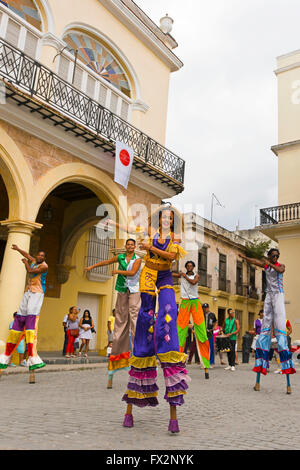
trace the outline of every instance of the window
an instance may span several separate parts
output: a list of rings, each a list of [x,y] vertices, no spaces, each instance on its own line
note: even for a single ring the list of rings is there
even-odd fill
[[[65,56],[61,55],[59,59],[58,75],[63,79],[66,80],[68,80],[69,72],[70,60],[68,60]]]
[[[203,286],[208,287],[207,284],[207,248],[204,247],[198,251],[198,267],[199,281],[199,285]]]
[[[87,82],[86,92],[88,96],[93,99],[94,98],[95,90],[96,80],[92,77],[88,75]]]
[[[236,274],[236,294],[239,295],[243,295],[243,265],[241,261],[237,261]]]
[[[114,240],[107,237],[107,233],[102,233],[96,226],[90,229],[89,238],[87,250],[87,254],[86,265],[89,266],[97,263],[101,261],[109,259],[111,256],[111,252],[114,248]],[[89,274],[89,279],[97,281],[105,280],[111,276],[112,266],[104,266],[93,269]]]
[[[116,95],[116,94],[112,92],[111,94],[110,109],[112,112],[116,114],[117,113],[118,99],[118,95]]]
[[[107,88],[100,84],[99,95],[99,102],[101,105],[105,107],[106,105],[107,92]]]
[[[226,255],[220,254],[219,255],[219,290],[226,292],[227,291],[226,286],[226,281],[227,263],[227,259]]]
[[[34,58],[36,57],[38,42],[38,38],[34,35],[31,32],[27,31],[26,36],[24,50],[25,53],[31,57]]]
[[[6,40],[11,44],[16,47],[18,47],[19,42],[19,38],[21,30],[21,26],[13,20],[9,19],[8,21],[6,33]]]

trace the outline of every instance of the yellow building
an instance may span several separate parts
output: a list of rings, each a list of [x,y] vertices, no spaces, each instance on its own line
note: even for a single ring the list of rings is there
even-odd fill
[[[91,348],[102,351],[107,344],[106,323],[114,304],[113,291],[114,282],[109,269],[99,269],[86,277],[83,270],[85,266],[110,257],[124,247],[124,240],[109,239],[94,226],[108,214],[124,224],[127,219],[127,207],[137,202],[144,204],[149,211],[163,199],[172,197],[183,190],[184,176],[184,161],[164,147],[170,74],[183,66],[172,50],[178,45],[171,35],[154,24],[134,2],[126,0],[4,0],[0,2],[0,109],[0,343],[3,347],[12,315],[17,309],[23,294],[26,275],[20,255],[10,248],[14,244],[34,255],[39,249],[46,250],[49,269],[46,294],[39,324],[39,351],[61,350],[63,341],[62,321],[70,306],[76,305],[91,310],[97,332]],[[133,148],[135,157],[128,191],[114,182],[114,164],[115,144],[119,139]]]
[[[291,322],[293,330],[292,336],[294,340],[300,339],[299,289],[300,235],[300,187],[299,182],[300,166],[300,63],[300,50],[295,51],[278,57],[276,73],[278,85],[278,143],[271,148],[278,159],[278,206],[261,209],[261,231],[278,242],[280,253],[280,262],[286,265],[286,271],[284,275],[284,286],[287,317]]]
[[[188,259],[194,262],[196,266],[195,271],[200,275],[198,290],[201,303],[208,303],[212,311],[216,316],[221,327],[227,315],[227,309],[232,308],[240,324],[240,331],[238,337],[238,347],[242,347],[242,337],[246,331],[252,330],[259,311],[263,306],[263,288],[262,269],[247,265],[238,255],[245,252],[245,245],[257,237],[259,231],[245,231],[242,236],[237,232],[232,232],[193,213],[189,213],[184,216],[185,224],[185,248],[188,252]],[[179,284],[176,288],[176,297],[178,304],[180,301],[180,288]],[[184,265],[187,259],[181,261],[177,268],[185,272]]]

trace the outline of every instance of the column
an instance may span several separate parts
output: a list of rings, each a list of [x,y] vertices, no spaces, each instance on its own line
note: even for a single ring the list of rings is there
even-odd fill
[[[34,230],[42,228],[42,224],[17,220],[11,221],[0,221],[1,225],[8,227],[9,233],[0,276],[0,354],[3,347],[3,343],[5,343],[8,335],[8,327],[12,319],[13,314],[18,308],[24,292],[26,277],[26,270],[22,260],[21,254],[11,248],[13,244],[17,245],[24,251],[29,252],[31,236]]]

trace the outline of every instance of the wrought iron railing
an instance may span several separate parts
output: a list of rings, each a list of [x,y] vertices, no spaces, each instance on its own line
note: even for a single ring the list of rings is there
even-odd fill
[[[260,225],[269,225],[292,221],[300,219],[300,202],[296,203],[278,206],[262,209],[260,211]]]
[[[117,115],[107,109],[49,69],[6,41],[0,38],[0,76],[27,93],[48,105],[84,126],[109,142],[114,144],[118,139],[133,148],[135,155],[146,164],[154,168],[183,185],[184,179],[185,162],[179,157]]]

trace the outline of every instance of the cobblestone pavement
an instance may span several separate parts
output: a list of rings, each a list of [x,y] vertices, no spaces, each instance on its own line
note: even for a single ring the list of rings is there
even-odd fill
[[[224,370],[224,366],[217,365],[210,372],[210,380],[204,380],[204,371],[196,365],[189,366],[189,374],[192,379],[185,403],[178,411],[181,432],[177,435],[171,435],[167,432],[169,409],[163,398],[164,388],[161,370],[159,370],[160,406],[153,409],[134,409],[135,426],[131,430],[121,427],[126,404],[120,400],[127,384],[127,371],[121,371],[115,377],[113,390],[106,389],[106,364],[98,364],[87,367],[74,366],[48,367],[36,373],[36,385],[28,384],[28,374],[11,371],[2,375],[0,382],[0,449],[40,449],[44,450],[71,449],[92,450],[155,449],[159,450],[232,449],[300,449],[300,365],[296,365],[298,373],[291,378],[293,390],[292,395],[287,395],[285,377],[273,373],[276,364],[271,366],[271,373],[262,378],[260,393],[253,390],[255,378],[251,364],[240,364],[235,372]]]

